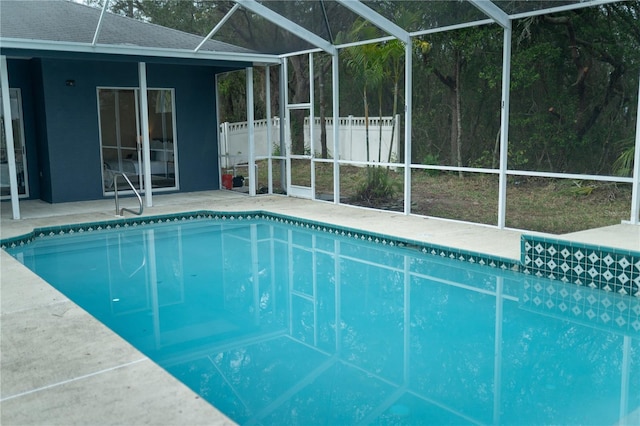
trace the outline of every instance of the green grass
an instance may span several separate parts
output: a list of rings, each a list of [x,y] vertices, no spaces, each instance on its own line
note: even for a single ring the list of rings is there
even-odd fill
[[[616,224],[629,219],[631,200],[631,185],[600,182],[579,182],[565,179],[510,177],[507,186],[506,227],[557,234],[562,234]],[[492,175],[468,174],[461,178],[455,173],[442,173],[435,175],[415,169],[412,173],[412,200],[411,213],[421,215],[496,225],[498,218],[498,176]],[[365,167],[340,166],[340,182],[342,202],[350,204],[403,212],[403,167],[390,172],[390,177],[396,184],[397,192],[392,198],[363,200],[356,195],[368,175]],[[333,164],[315,163],[316,193],[330,195],[333,191]],[[304,182],[310,175],[309,162],[297,164],[292,173],[295,181]],[[260,181],[266,182],[266,166],[259,167]]]

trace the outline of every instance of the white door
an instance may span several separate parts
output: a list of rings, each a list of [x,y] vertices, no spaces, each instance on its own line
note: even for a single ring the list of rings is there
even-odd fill
[[[315,179],[314,172],[314,142],[313,81],[314,77],[313,68],[313,54],[289,58],[283,65],[285,75],[289,74],[288,61],[298,61],[298,69],[308,68],[308,87],[298,89],[295,100],[290,100],[288,90],[285,103],[286,117],[285,137],[287,146],[287,191],[289,195],[306,198],[314,198]]]

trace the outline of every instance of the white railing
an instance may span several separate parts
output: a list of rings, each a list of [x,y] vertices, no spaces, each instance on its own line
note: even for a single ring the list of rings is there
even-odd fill
[[[370,117],[368,129],[369,139],[369,160],[387,162],[391,151],[392,162],[399,156],[399,136],[401,129],[398,128],[399,116],[395,118],[395,130],[393,117]],[[231,168],[238,164],[247,164],[249,155],[249,132],[247,121],[233,123],[225,122],[220,125],[220,151],[222,168]],[[367,133],[366,118],[349,116],[339,118],[339,160],[363,162],[367,161],[367,154],[366,137]],[[280,121],[279,117],[273,117],[271,125],[271,147],[269,146],[267,135],[268,129],[267,120],[254,120],[255,157],[267,157],[271,154],[280,153],[284,154],[280,148]],[[314,142],[312,147],[310,141],[310,132],[309,119],[307,116],[304,127],[304,139],[305,147],[319,156],[321,149],[320,139],[321,133],[319,118],[315,117]],[[333,159],[333,118],[326,118],[326,135],[329,157]],[[290,142],[287,142],[286,151],[290,148]]]

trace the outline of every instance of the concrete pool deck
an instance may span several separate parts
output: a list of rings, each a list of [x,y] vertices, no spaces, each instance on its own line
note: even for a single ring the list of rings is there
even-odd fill
[[[0,254],[1,339],[0,382],[0,425],[51,424],[113,424],[222,425],[234,423],[170,375],[2,250]],[[522,232],[491,227],[352,207],[279,196],[252,197],[232,191],[207,191],[187,194],[154,195],[154,206],[145,210],[144,215],[149,216],[200,210],[227,211],[260,210],[411,239],[518,260],[520,256],[520,239]],[[25,234],[38,227],[101,221],[115,219],[114,202],[109,199],[79,203],[50,204],[40,201],[21,201],[21,220],[12,220],[10,204],[2,202],[0,235],[2,239]],[[640,251],[640,226],[623,224],[555,237],[584,243]],[[121,206],[133,207],[134,199],[122,199]]]

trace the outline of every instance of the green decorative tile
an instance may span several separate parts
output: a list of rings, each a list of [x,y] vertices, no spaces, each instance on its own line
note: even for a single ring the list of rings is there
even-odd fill
[[[525,274],[603,290],[607,292],[614,292],[624,296],[628,295],[640,298],[640,252],[625,251],[612,248],[595,246],[567,241],[529,236],[522,236],[522,244],[521,263]]]

